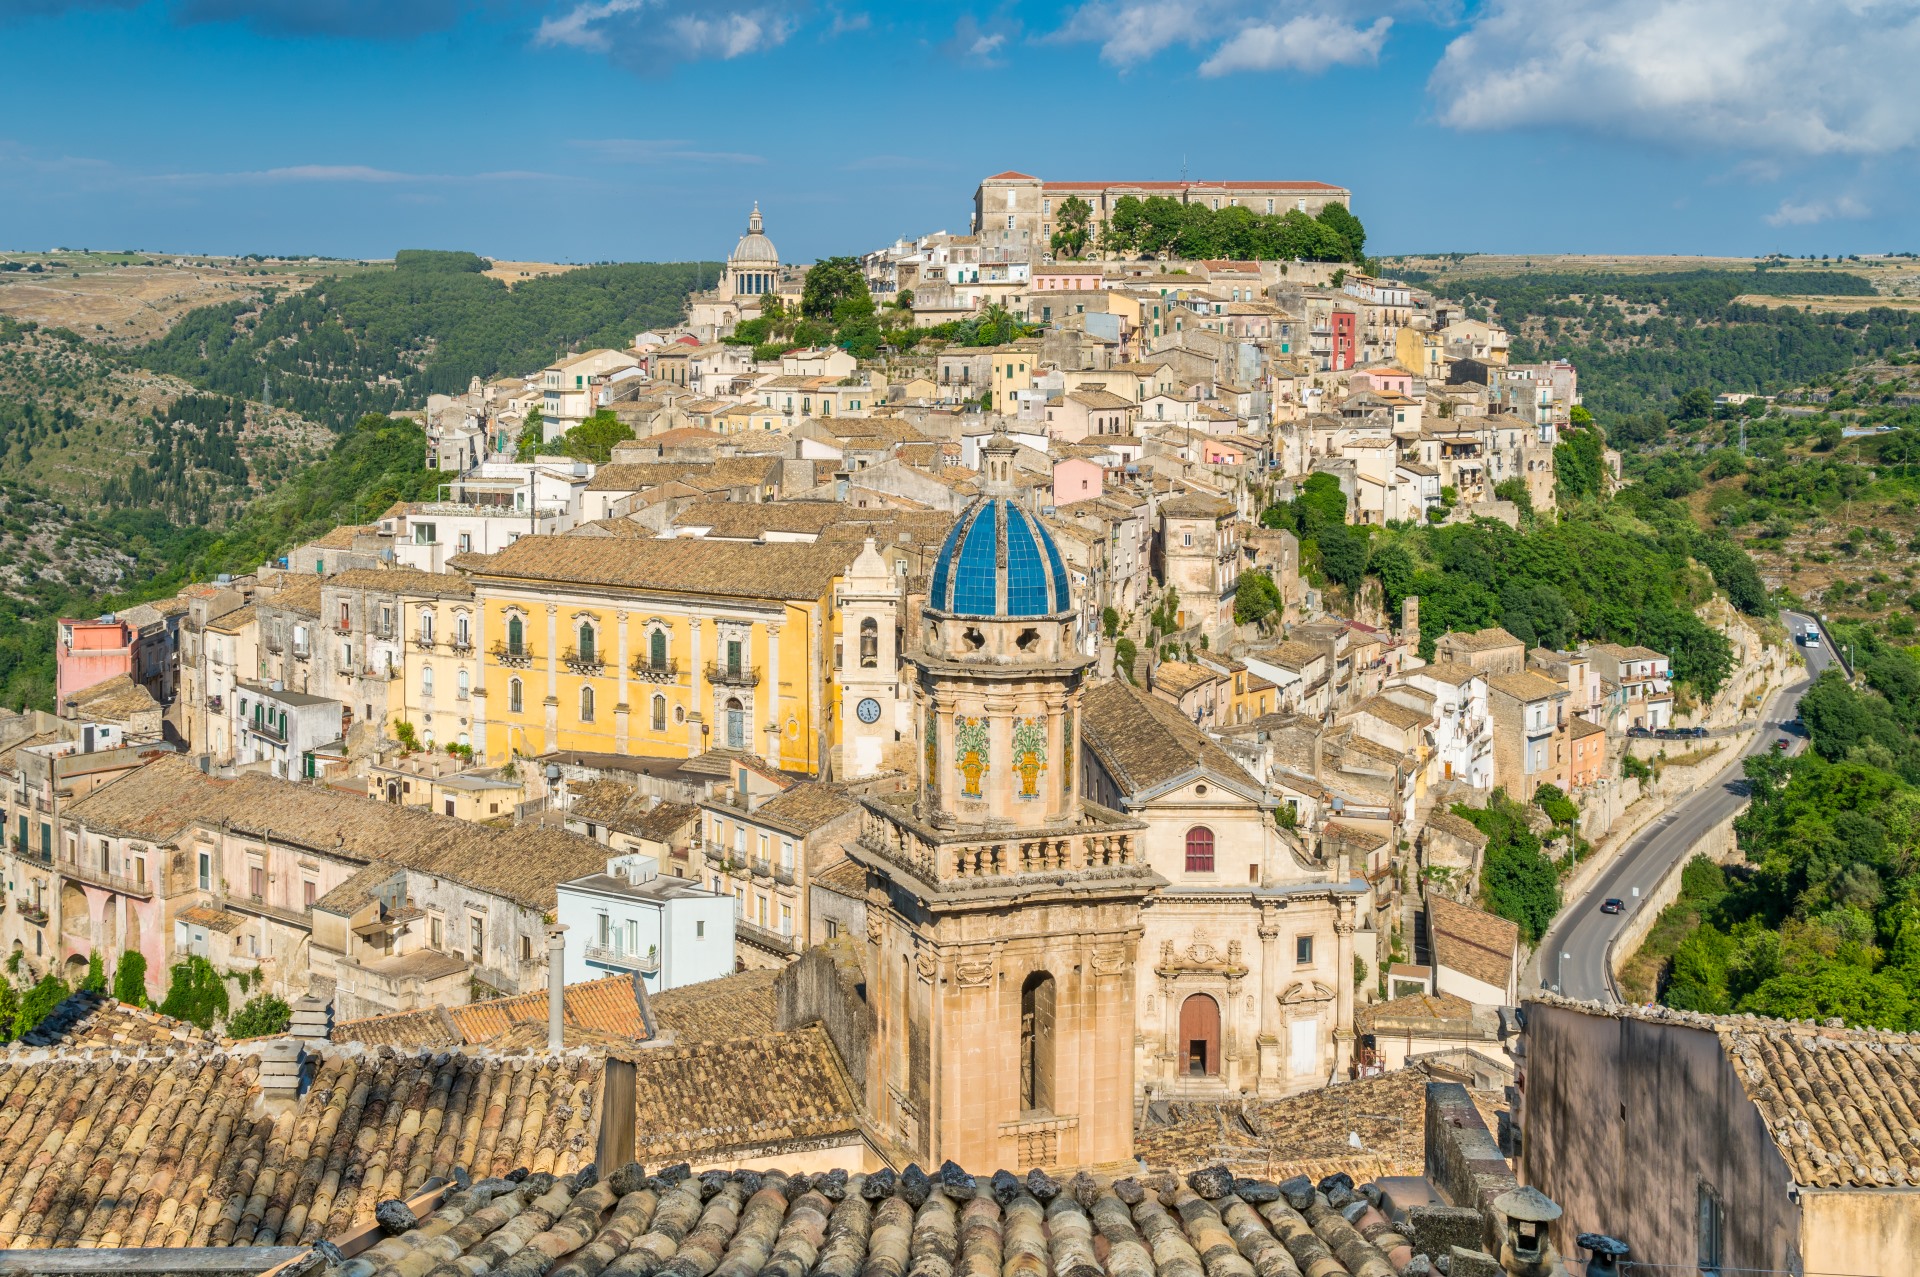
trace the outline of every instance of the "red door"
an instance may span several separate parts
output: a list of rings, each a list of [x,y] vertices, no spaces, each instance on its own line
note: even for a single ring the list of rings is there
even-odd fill
[[[1191,1076],[1211,1076],[1219,1073],[1220,1041],[1220,1012],[1217,1002],[1208,994],[1194,994],[1185,999],[1180,1008],[1179,1038],[1182,1054],[1181,1072]]]

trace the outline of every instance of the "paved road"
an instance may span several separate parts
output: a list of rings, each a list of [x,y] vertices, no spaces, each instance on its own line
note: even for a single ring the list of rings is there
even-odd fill
[[[1646,896],[1668,867],[1687,856],[1708,830],[1747,804],[1741,760],[1734,760],[1712,783],[1691,795],[1636,836],[1611,866],[1600,874],[1586,895],[1570,903],[1542,943],[1538,969],[1546,986],[1571,997],[1610,1002],[1615,1000],[1607,965],[1607,946],[1641,908]],[[1799,697],[1808,684],[1804,681],[1776,693],[1762,712],[1763,722],[1746,754],[1768,750],[1785,733],[1792,753],[1805,747],[1804,737],[1783,732],[1779,725],[1797,718]],[[1817,676],[1832,658],[1825,646],[1804,650],[1810,679]],[[1808,617],[1789,612],[1782,614],[1795,636],[1812,624]],[[1623,900],[1627,911],[1618,915],[1601,914],[1599,905],[1609,897]]]

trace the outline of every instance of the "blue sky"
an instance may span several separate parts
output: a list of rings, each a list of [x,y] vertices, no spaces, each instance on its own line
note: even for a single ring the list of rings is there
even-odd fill
[[[1278,178],[1347,184],[1376,251],[1831,253],[1920,249],[1920,0],[1098,0],[1000,5],[684,0],[0,0],[0,42],[13,49],[0,84],[0,245],[386,256],[399,247],[462,248],[504,258],[592,261],[724,256],[757,198],[784,257],[799,262],[941,228],[964,232],[977,179],[1004,169],[1079,179]]]

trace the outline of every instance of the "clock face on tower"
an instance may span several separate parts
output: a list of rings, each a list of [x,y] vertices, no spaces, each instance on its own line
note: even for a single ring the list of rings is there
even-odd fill
[[[867,724],[874,724],[881,715],[881,707],[875,699],[868,697],[860,700],[857,705],[856,712],[860,721]]]

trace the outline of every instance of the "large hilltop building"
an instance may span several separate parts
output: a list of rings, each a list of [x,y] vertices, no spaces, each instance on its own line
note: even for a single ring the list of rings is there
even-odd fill
[[[764,220],[756,202],[749,216],[747,228],[728,257],[723,274],[714,290],[694,294],[690,299],[689,327],[705,341],[713,341],[730,333],[739,323],[761,317],[764,297],[781,294],[790,287],[793,294],[789,301],[798,300],[798,286],[782,266],[777,248],[764,231]]]
[[[1010,170],[983,179],[975,192],[972,231],[982,247],[1032,254],[1036,259],[1047,250],[1059,204],[1075,196],[1091,205],[1089,230],[1097,233],[1120,198],[1168,197],[1190,204],[1205,204],[1216,210],[1237,205],[1262,214],[1282,214],[1292,209],[1314,215],[1329,204],[1350,205],[1351,193],[1345,188],[1315,181],[1056,181]]]

